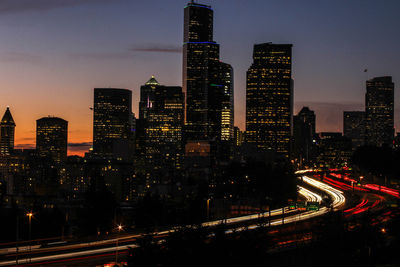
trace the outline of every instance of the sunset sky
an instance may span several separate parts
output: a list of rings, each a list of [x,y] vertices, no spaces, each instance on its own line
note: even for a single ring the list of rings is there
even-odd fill
[[[187,0],[177,0],[0,0],[0,110],[2,114],[9,105],[16,124],[16,144],[18,148],[35,146],[36,119],[49,115],[57,116],[69,121],[69,154],[80,154],[88,149],[92,140],[92,111],[88,108],[93,105],[93,87],[127,88],[133,90],[133,111],[137,114],[140,85],[144,84],[153,74],[160,83],[167,85],[182,85],[182,66],[183,10]],[[317,131],[342,131],[342,110],[362,110],[364,105],[365,79],[377,76],[392,75],[395,85],[395,127],[400,127],[399,104],[397,90],[400,79],[400,15],[400,0],[337,0],[333,1],[317,0],[302,1],[296,0],[269,1],[263,0],[205,0],[200,3],[211,5],[214,10],[214,40],[221,45],[221,60],[233,65],[235,82],[235,123],[244,131],[246,72],[252,61],[252,50],[255,43],[293,43],[293,76],[295,83],[295,114],[305,104],[317,112]]]

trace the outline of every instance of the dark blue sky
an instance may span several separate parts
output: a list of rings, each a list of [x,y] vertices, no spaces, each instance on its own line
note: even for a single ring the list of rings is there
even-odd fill
[[[66,118],[70,123],[70,141],[75,142],[91,141],[92,116],[88,107],[92,105],[93,87],[119,87],[132,89],[134,96],[134,108],[136,112],[140,86],[153,74],[162,83],[168,85],[181,85],[183,18],[183,8],[188,1],[174,0],[163,1],[157,0],[138,1],[132,0],[0,0],[0,107],[10,106],[17,123],[17,143],[34,143],[35,119],[50,114]],[[214,40],[221,44],[221,59],[234,67],[236,123],[243,128],[245,113],[245,74],[251,62],[253,44],[262,42],[293,43],[293,65],[296,111],[305,103],[317,111],[317,130],[341,130],[341,118],[343,109],[363,109],[365,80],[374,76],[392,75],[397,86],[400,75],[399,31],[400,23],[400,0],[337,0],[333,1],[315,0],[302,1],[296,0],[270,1],[260,0],[205,0],[200,3],[212,5],[214,12]],[[397,112],[395,116],[399,126]],[[368,73],[362,72],[367,67]]]

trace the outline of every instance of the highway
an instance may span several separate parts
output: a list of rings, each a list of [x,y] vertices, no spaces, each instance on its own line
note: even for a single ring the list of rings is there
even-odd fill
[[[31,253],[48,253],[55,255],[50,255],[36,256],[32,254],[31,263],[44,263],[68,261],[74,258],[116,252],[116,248],[115,244],[117,239],[110,239],[100,241],[85,243],[63,245],[52,248],[38,248]],[[322,206],[318,211],[309,211],[298,213],[297,210],[291,210],[287,207],[270,211],[271,217],[282,215],[282,210],[285,215],[284,219],[278,218],[270,220],[270,225],[274,226],[296,222],[320,216],[328,212],[330,209]],[[310,185],[319,189],[327,193],[332,199],[332,208],[337,209],[344,206],[345,198],[342,191],[336,189],[329,185],[307,176],[303,176],[302,180]],[[242,216],[228,219],[211,221],[203,223],[202,226],[208,227],[218,225],[222,223],[227,224],[235,224],[258,219],[261,217],[268,218],[269,212],[264,213]],[[118,239],[120,246],[118,246],[118,251],[126,250],[130,247],[137,247],[136,240],[143,235],[129,235]],[[303,187],[299,187],[299,192],[307,201],[322,202],[322,196]],[[250,229],[254,229],[260,226],[259,223],[244,227],[236,227],[227,231],[228,233]],[[154,237],[162,238],[175,230],[171,230],[161,231],[152,233]],[[0,266],[8,266],[17,264],[15,259],[11,260],[0,262]],[[26,259],[22,259],[18,261],[20,265],[26,264]],[[70,250],[79,250],[80,251],[72,251]]]

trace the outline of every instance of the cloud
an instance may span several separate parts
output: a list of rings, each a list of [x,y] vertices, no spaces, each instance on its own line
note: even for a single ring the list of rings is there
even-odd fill
[[[68,143],[68,147],[71,149],[78,148],[84,148],[82,147],[88,148],[92,146],[92,142],[80,142],[76,143]]]
[[[129,51],[138,52],[146,52],[165,53],[180,53],[182,52],[182,48],[177,46],[172,45],[152,44],[148,44],[150,45],[146,45],[134,46],[129,49]]]
[[[92,142],[80,142],[76,143],[68,143],[68,155],[73,155],[84,156],[87,151],[88,153],[89,148],[92,146]]]
[[[115,0],[57,0],[0,0],[0,14],[8,14],[24,12],[37,11],[45,11],[58,8],[66,7],[70,7],[85,4],[89,4],[108,3],[117,1]]]
[[[18,52],[7,52],[9,53],[1,54],[0,55],[0,62],[7,63],[24,63],[35,64],[42,63],[43,59],[41,56],[29,54],[30,53]]]
[[[36,145],[34,144],[28,143],[24,143],[26,144],[17,144],[15,145],[15,149],[35,149],[36,147]]]
[[[73,58],[76,59],[95,60],[113,60],[115,59],[120,60],[127,59],[131,60],[134,56],[128,52],[114,52],[116,53],[109,52],[105,52],[103,53],[77,53],[69,54],[68,56]]]

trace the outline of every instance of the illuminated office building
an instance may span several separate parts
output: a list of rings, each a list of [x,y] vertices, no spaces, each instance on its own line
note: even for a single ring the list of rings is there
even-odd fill
[[[145,169],[146,183],[149,185],[153,183],[165,183],[172,179],[182,167],[183,153],[183,144],[184,106],[184,95],[180,86],[164,86],[159,84],[153,76],[144,86],[141,86],[139,121],[143,129],[139,129],[139,137],[137,141],[139,144],[137,156],[140,157],[140,161],[144,160],[143,165]]]
[[[292,122],[293,93],[292,90],[293,85],[292,76],[292,44],[279,44],[265,43],[254,45],[253,58],[253,63],[250,67],[247,72],[246,103],[246,141],[250,144],[256,145],[261,150],[270,151],[289,158],[290,149]]]
[[[0,123],[0,154],[3,155],[9,155],[14,148],[14,145],[15,127],[16,126],[8,106]]]
[[[384,77],[378,77],[371,79],[366,82],[366,104],[365,102],[366,130],[365,134],[367,144],[379,146],[385,145],[392,146],[394,135],[394,84],[391,76],[386,76]]]
[[[184,15],[184,34],[183,57],[183,89],[186,99],[185,109],[186,107],[186,125],[185,136],[188,141],[202,140],[209,141],[224,141],[233,139],[233,72],[232,68],[229,64],[223,63],[219,60],[219,44],[213,41],[213,11],[210,6],[199,4],[192,1],[185,6]]]
[[[93,120],[93,154],[98,158],[124,160],[131,160],[132,156],[133,148],[134,133],[133,129],[134,117],[132,111],[132,92],[126,89],[104,88],[94,88],[94,95]]]
[[[66,120],[56,117],[44,117],[37,120],[36,135],[36,149],[39,156],[44,157],[50,157],[56,164],[65,163],[67,158],[67,145],[68,127],[68,123]]]

